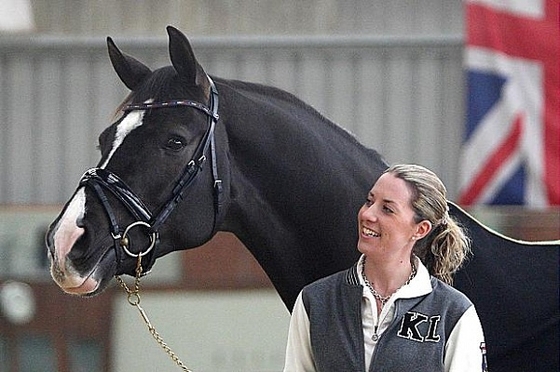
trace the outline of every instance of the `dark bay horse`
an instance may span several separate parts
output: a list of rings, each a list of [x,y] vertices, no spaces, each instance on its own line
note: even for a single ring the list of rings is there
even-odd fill
[[[198,247],[212,238],[217,231],[231,231],[243,242],[267,273],[287,308],[291,309],[298,293],[305,284],[352,265],[357,258],[357,213],[371,185],[388,166],[378,153],[361,145],[354,137],[287,92],[266,86],[208,76],[197,61],[186,37],[178,30],[168,26],[171,65],[154,71],[135,59],[122,53],[108,37],[108,46],[111,62],[121,80],[132,92],[119,109],[120,117],[99,136],[101,158],[97,166],[84,174],[75,193],[50,227],[46,238],[54,281],[66,292],[90,297],[103,291],[114,276],[120,274],[133,275],[139,255],[144,269],[149,270],[156,259],[173,251]],[[486,228],[451,202],[451,214],[468,229],[473,241],[473,258],[455,277],[455,285],[472,299],[477,308],[486,334],[489,364],[492,371],[558,370],[559,311],[558,306],[558,242],[525,243],[506,238]]]

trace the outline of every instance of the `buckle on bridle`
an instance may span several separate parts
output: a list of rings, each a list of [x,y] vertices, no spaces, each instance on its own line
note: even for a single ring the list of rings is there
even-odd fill
[[[127,255],[134,258],[143,257],[148,254],[152,250],[155,245],[157,238],[158,232],[153,231],[149,234],[150,240],[150,244],[147,249],[138,253],[133,253],[128,249],[131,244],[130,240],[127,235],[132,228],[138,226],[144,226],[151,230],[151,225],[146,222],[142,221],[137,221],[132,223],[125,229],[123,233],[120,237],[119,244],[120,246]],[[119,237],[113,237],[118,238]]]

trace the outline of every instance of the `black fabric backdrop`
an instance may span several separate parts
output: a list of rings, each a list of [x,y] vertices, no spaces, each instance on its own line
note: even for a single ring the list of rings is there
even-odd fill
[[[542,372],[560,371],[560,308],[559,283],[560,241],[536,243],[517,241],[500,235],[490,230],[471,218],[456,206],[451,205],[452,213],[468,230],[472,240],[473,256],[466,266],[455,277],[455,286],[468,296],[475,305],[484,329],[488,356],[489,372],[536,371]]]

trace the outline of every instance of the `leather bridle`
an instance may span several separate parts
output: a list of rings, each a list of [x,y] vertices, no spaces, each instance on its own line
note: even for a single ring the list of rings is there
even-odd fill
[[[201,171],[204,163],[207,159],[206,153],[210,150],[210,155],[214,192],[214,217],[212,233],[214,233],[221,215],[223,186],[218,174],[214,133],[216,124],[219,119],[218,110],[218,92],[211,78],[207,77],[210,84],[210,102],[209,107],[196,101],[186,100],[177,100],[126,105],[122,110],[126,112],[137,110],[148,110],[178,107],[191,107],[206,114],[208,126],[205,133],[166,202],[154,216],[137,195],[115,174],[103,168],[92,168],[85,172],[80,181],[79,187],[91,187],[97,195],[108,217],[116,255],[118,269],[127,256],[133,258],[140,259],[152,252],[151,257],[143,265],[147,272],[154,263],[156,255],[153,251],[159,240],[159,230],[175,208],[183,198],[186,191],[194,182]],[[108,191],[133,215],[136,220],[123,229],[119,225],[115,214],[104,190]],[[142,226],[146,229],[150,244],[144,249],[134,253],[130,249],[129,231],[136,226]]]

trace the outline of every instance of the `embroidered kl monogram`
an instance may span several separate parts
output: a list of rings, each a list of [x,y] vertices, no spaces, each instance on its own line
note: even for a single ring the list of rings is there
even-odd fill
[[[401,325],[397,333],[397,336],[419,342],[429,341],[430,342],[439,342],[441,338],[437,333],[437,327],[441,317],[440,315],[430,316],[432,317],[416,312],[407,312],[404,316],[401,322]],[[420,324],[428,322],[428,327],[425,337],[421,332],[419,328]]]

